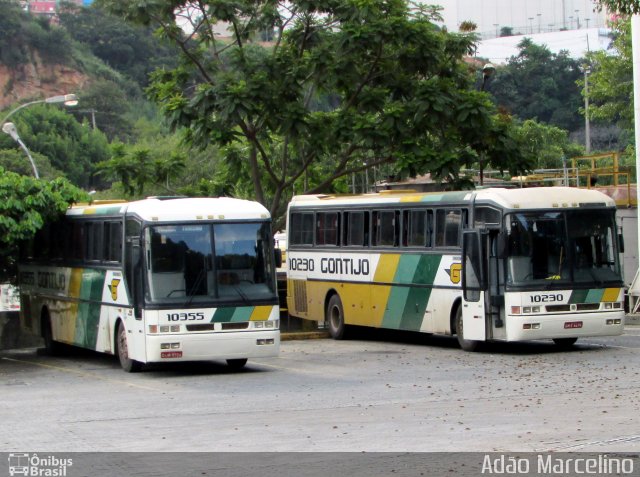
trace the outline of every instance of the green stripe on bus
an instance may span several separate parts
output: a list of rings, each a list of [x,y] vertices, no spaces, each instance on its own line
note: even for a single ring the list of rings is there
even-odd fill
[[[599,303],[602,299],[605,290],[601,289],[589,289],[587,290],[574,290],[571,294],[569,302],[572,303]]]
[[[74,341],[78,345],[92,349],[96,348],[100,317],[101,303],[106,273],[106,270],[92,270],[83,270],[80,292],[80,302],[78,308],[79,319],[76,321],[76,325]]]
[[[231,307],[217,308],[210,322],[224,323],[231,322],[239,322],[250,321],[251,314],[252,314],[255,308],[254,306],[250,306],[246,307]]]
[[[402,321],[402,316],[399,311],[405,308],[410,289],[409,287],[392,287],[389,296],[386,309],[381,326],[384,328],[399,329]]]
[[[468,194],[468,192],[449,192],[449,193],[426,195],[421,199],[421,202],[439,202],[444,199],[452,201],[463,201]]]
[[[404,287],[392,286],[387,305],[387,310],[383,316],[382,327],[394,329],[400,329],[416,331],[420,330],[432,288],[416,287]],[[434,283],[443,255],[431,255],[407,254],[401,256],[393,280],[394,284],[402,284],[431,285]]]

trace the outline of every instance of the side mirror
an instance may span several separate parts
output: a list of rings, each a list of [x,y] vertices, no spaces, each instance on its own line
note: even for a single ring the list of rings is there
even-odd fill
[[[507,252],[507,238],[505,232],[500,232],[496,238],[496,254],[497,258],[502,259],[506,256]]]
[[[275,255],[275,262],[276,268],[281,268],[283,263],[282,250],[278,248],[276,248],[274,249]]]
[[[619,234],[618,236],[619,244],[619,251],[620,253],[624,253],[624,238],[623,234]]]

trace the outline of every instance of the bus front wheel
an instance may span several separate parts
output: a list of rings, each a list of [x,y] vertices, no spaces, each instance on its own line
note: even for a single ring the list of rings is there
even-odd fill
[[[241,358],[243,359],[228,359],[226,360],[228,367],[232,370],[239,370],[243,368],[246,364],[248,360],[245,358]]]
[[[124,371],[129,372],[136,372],[142,370],[142,364],[139,362],[129,358],[127,338],[126,330],[124,325],[121,321],[118,325],[116,338],[117,352],[120,364]]]
[[[471,340],[464,339],[464,334],[462,312],[462,307],[459,305],[456,312],[455,325],[456,334],[459,345],[462,350],[472,352],[477,350],[479,346],[480,342],[479,341]]]
[[[578,338],[554,338],[553,341],[557,347],[558,347],[562,349],[570,349],[576,342]]]
[[[327,305],[325,316],[325,321],[327,322],[330,334],[333,339],[340,340],[345,338],[345,331],[346,327],[345,323],[343,307],[340,298],[336,293],[330,299]]]

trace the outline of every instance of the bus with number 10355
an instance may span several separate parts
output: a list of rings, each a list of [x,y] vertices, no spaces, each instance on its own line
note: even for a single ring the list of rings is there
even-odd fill
[[[34,240],[22,247],[18,273],[21,296],[21,322],[23,327],[42,336],[49,352],[56,352],[65,344],[115,354],[125,371],[138,371],[146,363],[164,363],[182,361],[224,360],[233,368],[242,368],[250,358],[276,356],[279,351],[279,312],[275,272],[278,263],[274,249],[270,215],[264,207],[256,202],[227,198],[149,198],[133,202],[111,202],[71,207],[60,220],[41,229]]]
[[[287,300],[288,312],[293,316],[325,323],[334,339],[343,338],[354,325],[457,336],[461,348],[473,352],[483,341],[517,341],[550,339],[563,348],[573,345],[578,338],[622,334],[624,326],[624,294],[619,255],[623,246],[616,226],[614,200],[597,191],[560,187],[516,189],[492,188],[470,191],[426,193],[394,191],[351,196],[307,195],[294,197],[288,208]]]

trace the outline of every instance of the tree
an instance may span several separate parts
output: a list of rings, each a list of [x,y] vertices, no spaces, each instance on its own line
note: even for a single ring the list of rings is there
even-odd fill
[[[630,20],[626,19],[615,22],[616,36],[612,44],[612,49],[615,53],[601,51],[589,53],[588,59],[592,70],[589,76],[589,85],[590,117],[604,122],[617,124],[622,129],[632,131],[634,126],[633,93],[633,76],[631,34]]]
[[[451,34],[434,25],[438,14],[426,7],[409,9],[406,0],[374,1],[331,0],[282,2],[270,0],[218,1],[195,2],[160,0],[155,2],[104,0],[97,2],[109,11],[146,25],[154,25],[181,50],[181,66],[155,73],[149,93],[161,105],[173,127],[186,127],[188,142],[199,147],[236,145],[243,154],[226,157],[227,162],[240,161],[247,165],[252,196],[269,207],[273,216],[280,216],[293,189],[315,192],[331,190],[335,181],[372,167],[391,163],[396,170],[411,174],[429,171],[438,179],[455,180],[461,167],[471,165],[481,154],[492,159],[494,166],[518,170],[523,166],[517,151],[510,149],[510,156],[483,153],[491,148],[488,131],[494,132],[493,144],[500,144],[505,128],[494,126],[495,110],[485,94],[474,90],[468,68],[461,58],[473,50],[475,35]],[[220,42],[211,25],[226,21],[233,38]],[[275,31],[272,42],[264,47],[253,40],[267,29]],[[312,109],[309,105],[321,98],[332,98],[330,110]],[[178,26],[178,20],[189,23],[188,34]],[[304,182],[315,171],[323,171],[311,181]]]
[[[95,164],[108,158],[108,143],[104,134],[78,122],[74,117],[63,110],[46,105],[37,105],[25,109],[10,118],[16,125],[21,137],[35,157],[39,154],[46,157],[54,168],[63,172],[68,179],[77,186],[90,188],[96,185],[94,180]],[[3,134],[0,138],[0,149],[15,149],[15,143],[7,136]]]
[[[519,51],[518,55],[511,57],[506,65],[499,68],[491,81],[488,89],[494,96],[498,105],[523,120],[534,119],[571,131],[581,128],[584,123],[579,113],[582,102],[577,82],[582,76],[579,62],[569,57],[568,52],[553,53],[545,46],[534,44],[530,38],[525,38],[518,45]]]
[[[636,0],[596,0],[600,7],[604,6],[608,8],[611,12],[616,12],[627,15],[636,14],[640,13],[640,1]]]
[[[563,158],[569,158],[579,156],[584,154],[584,147],[569,141],[568,132],[554,126],[548,125],[531,120],[525,120],[517,129],[517,135],[519,146],[525,156],[527,156],[536,169],[559,169],[563,167]]]
[[[60,178],[49,181],[40,180],[27,176],[23,176],[0,168],[0,281],[6,281],[14,277],[18,246],[20,242],[32,238],[37,230],[47,222],[55,219],[67,209],[70,204],[89,198],[87,194],[74,186],[66,180]]]
[[[67,3],[60,8],[59,16],[60,22],[74,39],[88,46],[94,55],[101,59],[112,68],[144,87],[148,84],[148,76],[155,68],[167,65],[175,66],[176,51],[154,38],[152,30],[147,27],[136,26],[126,22],[98,8],[93,4],[88,7],[80,7],[74,4]]]

